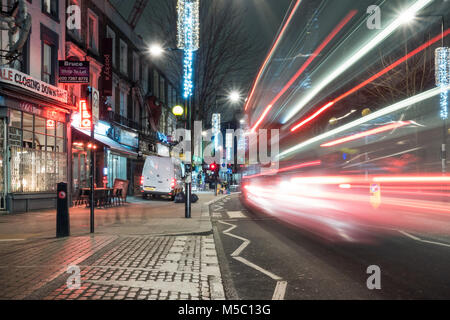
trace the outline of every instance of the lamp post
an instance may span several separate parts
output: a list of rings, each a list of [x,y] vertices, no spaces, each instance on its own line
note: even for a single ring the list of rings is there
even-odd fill
[[[192,106],[191,99],[194,85],[193,78],[194,53],[199,47],[199,0],[178,0],[177,5],[177,13],[178,17],[177,22],[177,48],[183,50],[183,95],[186,114],[186,129],[189,133],[191,130],[192,114]],[[192,161],[192,137],[190,140],[191,146],[189,154],[189,159],[186,159],[185,170],[185,188],[186,192],[185,209],[185,218],[191,218],[191,185],[192,175],[191,171]]]
[[[448,92],[447,88],[450,83],[450,48],[445,46],[445,37],[444,33],[445,29],[445,19],[443,15],[419,15],[415,16],[412,16],[405,20],[405,24],[416,18],[440,18],[441,22],[441,47],[435,50],[435,70],[436,86],[441,87],[439,115],[442,121],[442,132],[441,157],[441,166],[442,174],[445,174],[447,170],[446,168],[447,154],[446,148],[448,131],[447,133],[448,107]]]

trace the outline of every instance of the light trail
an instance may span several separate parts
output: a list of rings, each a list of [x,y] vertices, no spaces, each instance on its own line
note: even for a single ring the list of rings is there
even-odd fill
[[[342,138],[325,143],[320,145],[322,147],[328,147],[336,145],[355,140],[372,135],[373,135],[388,131],[401,127],[402,127],[411,123],[410,121],[401,121],[394,123],[369,130],[352,135]]]
[[[310,116],[296,124],[290,129],[292,132],[312,121],[322,113],[333,106],[334,104],[352,94],[365,86],[388,72],[404,62],[415,55],[427,48],[438,41],[450,34],[450,27],[442,34],[436,36],[401,58],[358,85],[341,95],[332,101],[326,104]]]
[[[309,57],[301,67],[280,91],[269,104],[264,111],[253,127],[252,126],[251,132],[254,132],[266,116],[267,114],[273,106],[279,99],[292,85],[300,76],[311,63],[329,43],[346,24],[357,14],[357,10],[352,10],[333,30]]]
[[[291,147],[280,153],[277,156],[278,159],[282,159],[288,155],[314,143],[347,130],[351,129],[362,124],[391,113],[396,112],[405,108],[411,105],[428,99],[440,94],[441,90],[439,87],[437,87],[413,96],[389,106],[356,120],[324,133],[314,137],[296,145]],[[450,90],[450,85],[443,89]]]
[[[317,160],[315,161],[307,162],[294,165],[279,169],[273,170],[271,170],[257,174],[247,176],[243,176],[243,179],[247,179],[256,177],[280,173],[280,172],[284,172],[292,170],[306,167],[317,166],[321,165],[321,160]]]
[[[404,11],[404,13],[398,17],[389,25],[381,31],[347,60],[333,71],[301,100],[287,115],[283,121],[284,124],[291,119],[324,88],[347,70],[385,39],[404,23],[402,17],[412,15],[416,15],[416,13],[429,4],[433,0],[417,0],[414,4]]]
[[[297,0],[297,1],[287,19],[280,32],[272,46],[258,73],[255,81],[252,87],[252,89],[245,104],[244,110],[247,110],[247,108],[253,96],[256,86],[259,81],[260,77],[268,62],[272,56],[280,41],[283,35],[293,16],[301,2],[301,0]]]

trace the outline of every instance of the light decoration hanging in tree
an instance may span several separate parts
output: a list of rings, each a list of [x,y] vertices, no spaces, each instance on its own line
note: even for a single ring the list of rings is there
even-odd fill
[[[436,85],[441,88],[440,99],[440,118],[444,120],[448,119],[448,87],[450,83],[450,48],[446,47],[440,47],[435,50],[435,71]]]
[[[186,99],[192,95],[193,87],[193,60],[194,54],[192,53],[199,48],[199,0],[178,0],[177,7],[178,18],[177,25],[177,48],[184,50],[183,65],[183,97]]]

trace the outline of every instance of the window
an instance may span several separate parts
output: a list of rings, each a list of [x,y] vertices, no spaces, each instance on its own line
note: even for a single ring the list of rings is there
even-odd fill
[[[113,67],[116,67],[116,58],[115,41],[116,39],[114,31],[108,26],[107,27],[107,38],[111,38],[112,40],[112,63]]]
[[[48,119],[31,114],[15,110],[11,110],[9,135],[10,133],[11,159],[11,192],[43,192],[56,191],[56,183],[62,181],[67,181],[67,155],[65,152],[65,131],[66,125],[55,120],[55,128],[47,128],[46,124]]]
[[[58,34],[53,31],[42,24],[40,26],[41,35],[40,33],[41,39],[41,80],[50,84],[55,85],[55,80],[56,66],[58,55],[58,48],[59,38]]]
[[[127,103],[126,94],[122,91],[120,91],[120,115],[124,117],[128,116],[127,115]]]
[[[140,65],[139,58],[138,54],[134,52],[133,55],[133,66],[134,64],[133,77],[134,81],[139,81],[139,73]]]
[[[53,84],[54,82],[53,58],[52,53],[53,49],[52,46],[44,42],[43,45],[42,69],[42,81]]]
[[[146,95],[148,91],[148,66],[145,64],[144,63],[142,70],[142,86],[144,93],[144,95]]]
[[[162,77],[161,76],[160,83],[160,96],[159,96],[161,101],[163,101],[163,103],[167,105],[166,97],[165,92],[165,79]]]
[[[29,65],[30,35],[28,35],[28,37],[25,43],[22,48],[21,53],[18,57],[18,58],[12,61],[11,63],[11,67],[15,69],[24,73],[29,74]],[[18,41],[20,33],[21,32],[17,32],[14,36],[14,41]]]
[[[94,14],[89,10],[88,15],[88,47],[92,50],[97,52],[98,50],[98,19],[96,15]]]
[[[122,40],[120,40],[120,71],[125,74],[127,74],[128,69],[127,68],[127,61],[128,63],[127,56],[127,50],[128,52],[127,44]]]
[[[159,75],[156,69],[154,69],[153,72],[153,93],[158,99],[160,98],[159,89]]]
[[[42,12],[43,12],[49,15],[54,18],[58,19],[58,4],[59,0],[42,0]]]

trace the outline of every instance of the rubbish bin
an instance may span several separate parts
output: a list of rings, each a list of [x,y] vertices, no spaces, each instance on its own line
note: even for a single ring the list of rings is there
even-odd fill
[[[68,202],[67,187],[67,183],[61,182],[57,184],[57,208],[56,231],[56,237],[65,237],[70,235],[69,211]]]

